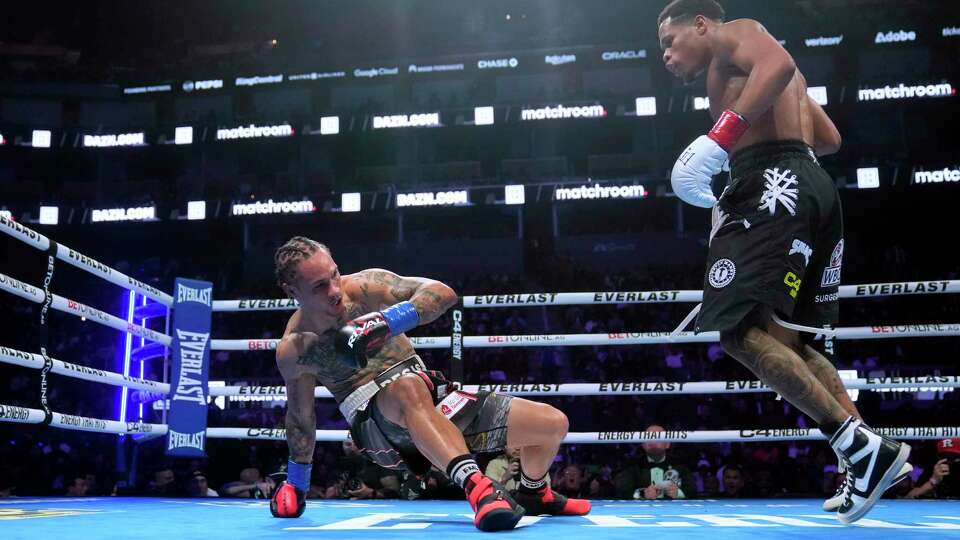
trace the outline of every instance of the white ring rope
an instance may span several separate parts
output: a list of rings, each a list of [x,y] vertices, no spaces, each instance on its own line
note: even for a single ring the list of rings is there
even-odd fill
[[[170,392],[170,384],[130,376],[71,363],[51,358],[53,364],[51,372],[64,376],[111,385],[165,394]],[[0,346],[0,362],[16,365],[32,369],[42,369],[44,365],[44,358],[40,355]]]
[[[133,290],[168,307],[173,306],[173,297],[155,288],[101,263],[66,246],[58,243],[56,253],[56,257],[61,260],[128,290]],[[50,245],[50,240],[45,236],[5,217],[0,216],[0,230],[17,239],[41,251],[46,251]]]
[[[567,444],[601,444],[640,443],[654,441],[688,443],[750,442],[773,441],[822,440],[826,438],[818,429],[775,428],[771,429],[758,429],[695,431],[674,430],[659,432],[631,431],[568,433],[563,442]],[[168,430],[168,425],[115,421],[71,415],[54,412],[51,426],[65,429],[104,433],[125,434],[149,433],[163,436]],[[875,428],[879,433],[902,440],[933,440],[960,436],[960,427],[898,427],[894,428]],[[251,428],[209,427],[206,434],[208,438],[229,439],[251,439],[281,441],[286,439],[285,428]],[[0,421],[17,423],[38,424],[43,422],[44,414],[41,410],[10,405],[0,404]],[[340,442],[350,438],[347,430],[316,430],[316,440],[324,442]]]
[[[481,308],[553,306],[568,305],[605,305],[651,303],[694,303],[702,301],[702,291],[692,290],[669,290],[665,291],[626,291],[525,293],[494,295],[471,295],[462,297],[464,308]],[[960,280],[934,280],[928,281],[879,283],[839,286],[840,299],[912,295],[960,293]],[[212,308],[214,312],[260,311],[287,311],[296,309],[299,305],[290,298],[277,299],[214,300]]]
[[[689,395],[775,392],[759,380],[735,380],[731,381],[668,382],[649,381],[641,382],[622,381],[601,383],[541,383],[464,385],[463,390],[467,392],[489,391],[518,396],[600,396],[623,395]],[[960,388],[960,376],[922,375],[910,376],[872,377],[844,380],[844,386],[849,390],[866,390],[875,391],[890,390],[931,391],[955,388]],[[282,385],[245,385],[241,386],[209,386],[210,397],[230,396],[286,398],[286,388]],[[334,397],[325,387],[317,386],[313,397],[326,399]]]
[[[169,336],[132,323],[86,305],[52,293],[52,300],[51,307],[56,310],[72,314],[79,317],[84,317],[91,321],[159,343],[169,347],[173,339]],[[4,274],[0,273],[0,290],[7,292],[36,303],[43,303],[45,298],[43,290]]]
[[[581,396],[636,395],[726,394],[773,392],[770,388],[755,380],[672,382],[647,381],[642,382],[572,383],[537,383],[464,385],[463,389],[468,392],[491,391],[520,396]],[[843,380],[845,387],[850,390],[884,390],[895,389],[923,391],[960,387],[960,376],[922,375],[897,377],[873,377]],[[116,386],[120,386],[162,394],[169,394],[170,384],[128,376],[70,363],[52,358],[53,364],[52,372],[61,375]],[[248,385],[244,386],[209,386],[210,397],[231,396],[249,396],[286,398],[286,388],[282,385]],[[0,362],[40,370],[45,362],[41,355],[0,346]],[[319,386],[315,389],[314,398],[330,399],[334,397],[325,387]]]
[[[484,336],[463,336],[463,347],[468,348],[581,346],[600,346],[641,345],[675,343],[719,343],[719,332],[704,332],[697,334],[690,332],[671,333],[671,331],[595,334],[500,335]],[[921,337],[960,336],[960,323],[943,323],[937,324],[887,325],[863,327],[850,327],[833,329],[837,340]],[[211,339],[211,350],[245,351],[275,350],[280,339]],[[442,349],[450,347],[450,337],[410,337],[412,344],[419,349]]]

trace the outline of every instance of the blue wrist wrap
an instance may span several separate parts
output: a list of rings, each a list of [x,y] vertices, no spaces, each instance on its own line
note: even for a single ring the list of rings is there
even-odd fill
[[[416,310],[414,305],[408,301],[404,301],[384,309],[381,313],[386,321],[391,331],[391,336],[396,336],[419,326],[419,315]]]
[[[288,460],[287,481],[298,489],[299,489],[305,492],[309,491],[312,466],[312,464],[303,464]]]

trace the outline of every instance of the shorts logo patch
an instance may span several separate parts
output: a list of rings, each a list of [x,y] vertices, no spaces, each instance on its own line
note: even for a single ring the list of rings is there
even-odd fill
[[[716,261],[711,267],[708,273],[708,281],[711,286],[717,289],[723,288],[730,284],[734,279],[736,274],[736,266],[732,260],[725,258]]]
[[[797,187],[798,183],[797,177],[788,168],[781,172],[779,168],[764,170],[765,190],[761,196],[758,210],[768,210],[771,217],[775,215],[778,203],[785,208],[791,216],[796,216],[796,207],[799,191]]]
[[[789,287],[789,293],[792,298],[796,298],[800,288],[802,280],[798,278],[794,272],[788,272],[784,278],[784,283]]]
[[[451,418],[465,406],[471,402],[476,400],[477,398],[473,395],[461,392],[454,392],[443,399],[437,406],[437,410],[447,418]]]
[[[810,258],[812,254],[812,250],[809,245],[798,239],[793,239],[791,248],[787,255],[789,256],[796,254],[802,254],[805,259],[804,267],[806,267],[809,263]]]
[[[831,255],[828,267],[824,269],[821,282],[821,287],[827,287],[839,284],[841,280],[841,272],[844,243],[842,238],[835,247]]]

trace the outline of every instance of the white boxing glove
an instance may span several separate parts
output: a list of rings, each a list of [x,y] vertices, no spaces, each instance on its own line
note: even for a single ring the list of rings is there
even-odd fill
[[[705,208],[712,208],[717,202],[711,186],[713,176],[720,173],[729,154],[712,139],[706,135],[702,135],[693,141],[682,153],[674,165],[671,175],[671,184],[674,192],[683,201],[695,206]]]
[[[731,110],[725,110],[708,134],[699,137],[686,148],[675,163],[671,175],[671,184],[674,191],[680,199],[692,205],[704,208],[712,208],[718,201],[713,194],[711,184],[713,176],[720,173],[728,163],[729,151],[749,127],[749,123],[739,114]]]

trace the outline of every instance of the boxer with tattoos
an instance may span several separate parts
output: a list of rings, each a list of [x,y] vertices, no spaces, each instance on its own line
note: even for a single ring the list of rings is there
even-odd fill
[[[438,318],[457,302],[457,294],[448,286],[432,279],[403,277],[384,269],[368,269],[343,277],[328,247],[305,237],[294,237],[277,250],[275,257],[277,279],[284,291],[300,305],[289,321],[277,349],[277,364],[287,387],[286,433],[290,452],[287,481],[277,489],[270,508],[275,517],[298,517],[304,512],[315,440],[314,388],[319,382],[333,394],[350,426],[351,435],[362,453],[380,466],[425,474],[433,464],[462,486],[475,513],[474,526],[487,532],[514,528],[524,514],[581,515],[590,511],[589,501],[569,499],[552,491],[543,480],[569,427],[565,414],[548,405],[490,392],[464,393],[437,371],[427,370],[404,333]],[[521,485],[512,493],[481,473],[471,453],[499,450],[507,446],[521,446]]]

